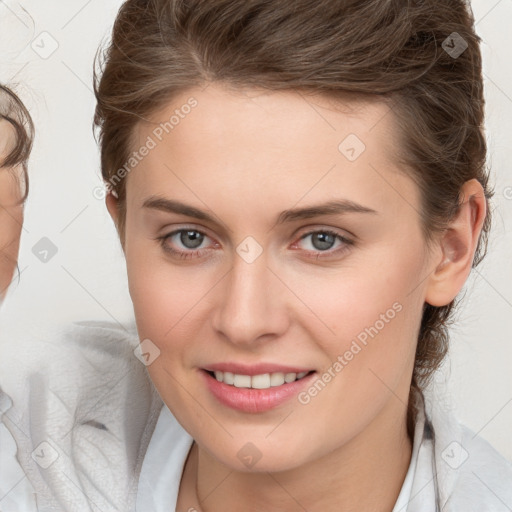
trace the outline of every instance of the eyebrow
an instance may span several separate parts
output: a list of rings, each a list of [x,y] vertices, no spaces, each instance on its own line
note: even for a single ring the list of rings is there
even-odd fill
[[[280,213],[276,220],[276,224],[282,224],[300,220],[313,218],[318,216],[329,215],[337,215],[351,213],[362,213],[379,214],[376,210],[347,199],[339,199],[329,201],[325,203],[299,208],[285,210]],[[216,223],[215,219],[205,211],[178,201],[165,198],[158,196],[151,196],[143,202],[143,208],[153,209],[170,213],[180,214],[212,223]]]

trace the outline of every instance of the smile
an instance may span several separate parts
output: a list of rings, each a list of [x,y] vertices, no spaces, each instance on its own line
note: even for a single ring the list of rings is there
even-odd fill
[[[246,413],[261,413],[277,407],[287,402],[297,395],[313,382],[317,375],[316,371],[293,373],[286,373],[280,372],[252,375],[240,374],[202,369],[199,373],[207,389],[217,404]]]

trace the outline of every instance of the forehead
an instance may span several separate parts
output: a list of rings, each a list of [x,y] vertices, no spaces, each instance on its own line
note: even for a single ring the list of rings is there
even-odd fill
[[[411,208],[411,204],[419,200],[415,185],[397,163],[400,144],[394,116],[387,103],[376,101],[347,101],[340,103],[322,96],[292,91],[265,91],[258,89],[235,91],[212,83],[205,89],[191,89],[178,96],[144,123],[138,125],[132,141],[134,150],[144,145],[152,146],[129,175],[127,186],[128,198],[140,204],[150,193],[192,199],[196,196],[211,199],[213,193],[219,202],[228,201],[249,207],[252,202],[273,204],[277,201],[294,204],[301,199],[314,201],[344,196],[377,209],[387,206],[390,213],[398,214],[401,207]],[[397,192],[410,198],[405,205],[398,205]]]
[[[394,151],[385,151],[393,144],[397,144],[399,135],[393,124],[394,119],[388,103],[371,97],[367,100],[357,99],[336,100],[325,96],[296,91],[267,91],[260,89],[235,90],[214,82],[203,89],[199,88],[190,89],[177,96],[167,105],[151,116],[148,123],[140,123],[134,134],[139,140],[147,134],[153,134],[159,142],[172,144],[173,140],[185,150],[190,146],[197,147],[200,143],[206,151],[212,144],[216,149],[219,144],[235,145],[241,141],[248,150],[258,148],[264,143],[268,151],[303,148],[302,143],[311,139],[319,150],[327,148],[338,150],[338,143],[349,133],[355,133],[363,143],[369,142],[373,146],[379,145],[385,156],[391,161]],[[308,143],[309,153],[314,154]],[[320,148],[320,139],[324,140]]]

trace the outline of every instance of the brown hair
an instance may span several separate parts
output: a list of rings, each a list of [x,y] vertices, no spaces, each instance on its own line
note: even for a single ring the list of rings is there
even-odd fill
[[[466,181],[475,178],[483,185],[487,204],[494,193],[489,189],[486,168],[486,144],[483,131],[484,107],[480,41],[474,30],[474,18],[469,3],[462,0],[366,0],[301,0],[279,2],[264,0],[128,0],[122,6],[115,21],[111,43],[100,56],[101,78],[95,73],[95,91],[97,102],[94,122],[100,133],[102,175],[106,183],[112,184],[112,178],[128,158],[135,125],[166,105],[175,96],[190,88],[217,81],[234,88],[261,87],[270,90],[298,90],[340,99],[349,95],[388,102],[400,126],[401,152],[397,157],[421,191],[422,203],[420,212],[425,239],[429,247],[437,234],[442,232],[458,210],[461,188]],[[414,395],[426,386],[446,355],[448,348],[448,327],[455,301],[441,308],[425,304],[420,328],[408,407],[408,429],[411,439],[416,415]],[[488,209],[473,263],[475,267],[486,254],[491,215]],[[123,244],[125,210],[125,179],[112,186],[120,204],[119,233]],[[468,46],[459,56],[448,50]]]
[[[4,120],[11,126],[14,131],[14,143],[6,155],[0,155],[0,169],[11,169],[19,165],[22,165],[24,192],[20,202],[25,202],[28,195],[29,186],[27,164],[30,153],[32,148],[34,135],[34,127],[32,119],[24,104],[12,90],[5,86],[0,84],[0,120]],[[16,173],[15,178],[20,179]]]

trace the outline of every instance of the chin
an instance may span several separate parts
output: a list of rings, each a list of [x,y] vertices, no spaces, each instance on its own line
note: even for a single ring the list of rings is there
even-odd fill
[[[210,456],[231,470],[246,473],[262,473],[267,472],[274,473],[291,470],[308,462],[297,457],[297,453],[301,452],[302,443],[298,441],[299,444],[291,443],[284,444],[286,439],[294,439],[292,433],[275,438],[276,444],[269,444],[268,439],[265,439],[271,429],[266,428],[260,437],[247,435],[235,437],[224,443],[217,442],[212,438],[210,445],[201,443]],[[230,431],[229,425],[226,423],[226,429]],[[214,451],[208,446],[214,446]],[[232,453],[234,456],[225,456]]]

